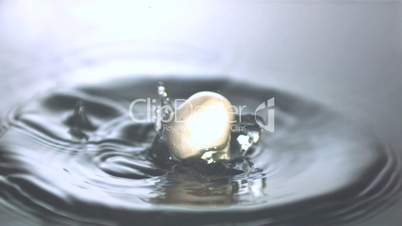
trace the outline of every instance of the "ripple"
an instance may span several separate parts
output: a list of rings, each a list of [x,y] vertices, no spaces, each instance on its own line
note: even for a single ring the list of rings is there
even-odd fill
[[[401,164],[394,152],[344,119],[315,103],[275,90],[222,80],[164,80],[173,98],[186,98],[195,92],[205,90],[215,91],[227,96],[235,105],[246,105],[248,110],[253,109],[268,98],[275,97],[276,129],[274,133],[263,133],[262,143],[248,156],[247,162],[241,162],[235,165],[236,173],[213,175],[202,173],[185,164],[157,164],[148,155],[156,134],[151,123],[134,123],[128,118],[129,101],[138,98],[155,97],[155,90],[158,80],[127,80],[63,90],[53,92],[28,103],[13,111],[0,128],[0,195],[4,204],[21,215],[23,219],[40,219],[40,225],[149,225],[178,225],[190,221],[195,225],[219,225],[223,223],[237,225],[338,225],[366,220],[394,204],[401,194]],[[79,130],[83,134],[77,135],[71,128]]]

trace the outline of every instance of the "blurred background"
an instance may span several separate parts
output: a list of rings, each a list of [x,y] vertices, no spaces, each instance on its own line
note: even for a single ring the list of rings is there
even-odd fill
[[[384,142],[402,153],[402,1],[372,0],[302,0],[298,1],[250,0],[157,1],[153,0],[131,1],[101,1],[0,0],[0,112],[4,113],[9,107],[51,87],[73,83],[78,80],[95,81],[112,76],[131,74],[145,75],[206,76],[223,76],[280,89],[317,101],[337,111],[376,134]],[[385,212],[364,225],[400,226],[402,219],[400,212],[402,204]]]

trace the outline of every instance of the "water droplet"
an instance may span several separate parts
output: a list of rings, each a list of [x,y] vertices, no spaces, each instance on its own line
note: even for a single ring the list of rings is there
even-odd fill
[[[84,105],[82,101],[78,101],[76,105],[75,106],[74,111],[72,115],[68,117],[65,123],[70,127],[69,131],[71,135],[77,138],[82,139],[88,139],[88,136],[85,131],[92,131],[96,129],[96,128],[91,121],[90,121],[85,109]]]

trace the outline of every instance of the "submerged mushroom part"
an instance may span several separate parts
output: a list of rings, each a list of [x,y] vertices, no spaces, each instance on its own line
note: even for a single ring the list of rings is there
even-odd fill
[[[204,91],[196,93],[188,99],[175,111],[173,119],[166,124],[166,137],[168,146],[171,154],[175,159],[180,160],[196,157],[202,158],[209,163],[220,160],[226,160],[230,159],[230,150],[231,128],[234,117],[232,106],[229,100],[217,93]]]

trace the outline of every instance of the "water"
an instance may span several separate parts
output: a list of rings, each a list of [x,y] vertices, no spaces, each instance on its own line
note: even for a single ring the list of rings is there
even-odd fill
[[[240,84],[226,80],[163,80],[172,98],[186,98],[198,91],[207,90],[221,93],[237,105],[247,105],[250,111],[267,99],[275,96],[276,128],[275,133],[265,132],[262,136],[262,142],[244,160],[234,164],[232,170],[225,171],[221,168],[201,169],[193,164],[178,164],[151,158],[149,153],[156,149],[152,146],[156,133],[152,123],[134,123],[130,118],[128,112],[130,102],[137,98],[156,97],[156,89],[159,80],[143,79],[127,79],[107,83],[81,86],[51,91],[46,95],[21,105],[2,120],[2,134],[0,140],[0,190],[2,208],[17,216],[22,225],[38,226],[55,225],[173,225],[267,225],[339,225],[364,221],[396,203],[401,191],[400,163],[392,151],[361,130],[356,128],[349,122],[317,104],[276,90]],[[163,152],[163,147],[157,149]]]

